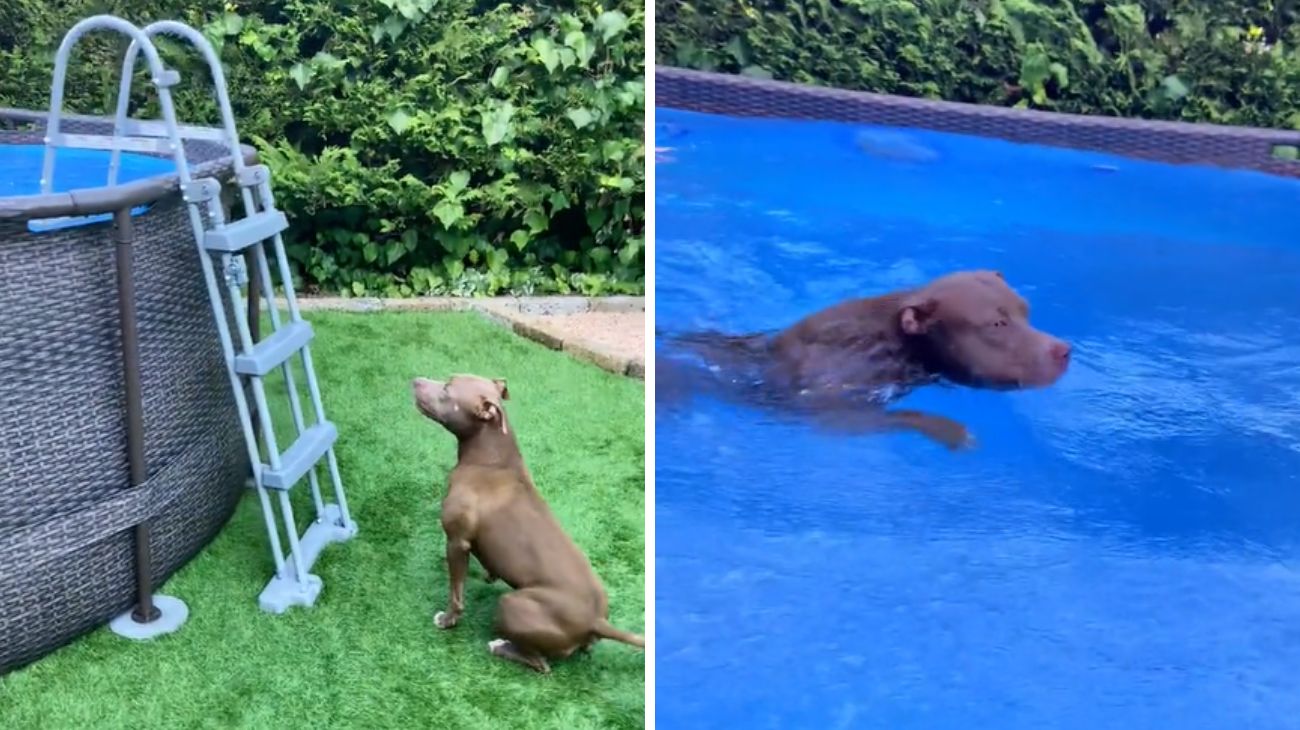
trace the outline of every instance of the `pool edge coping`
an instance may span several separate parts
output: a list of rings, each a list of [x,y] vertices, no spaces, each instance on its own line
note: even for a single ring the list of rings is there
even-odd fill
[[[0,222],[25,222],[50,218],[95,216],[158,201],[180,189],[179,174],[173,172],[117,185],[75,189],[59,193],[13,196],[0,196]],[[43,146],[44,132],[6,128],[5,124],[20,123],[39,124],[48,117],[48,113],[4,107],[0,107],[0,144],[27,144]],[[224,156],[199,155],[191,172],[194,179],[218,175],[231,166],[229,151],[223,146]],[[60,120],[77,125],[112,128],[113,120],[106,117],[63,113]],[[258,162],[257,150],[241,141],[240,146],[245,164],[252,165]],[[31,140],[27,142],[14,141],[21,139]]]
[[[1289,178],[1300,178],[1300,162],[1273,156],[1274,146],[1300,146],[1300,131],[1074,114],[915,98],[655,65],[655,104],[677,109],[734,116],[833,121],[921,129],[1103,153],[1170,164],[1200,164],[1232,169],[1246,169]]]

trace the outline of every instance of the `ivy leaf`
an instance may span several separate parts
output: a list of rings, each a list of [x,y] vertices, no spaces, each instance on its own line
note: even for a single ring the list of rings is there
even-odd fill
[[[458,171],[452,172],[448,179],[449,188],[449,192],[454,195],[462,191],[467,187],[470,180],[470,172]]]
[[[618,190],[622,192],[629,192],[634,186],[634,181],[629,178],[621,176],[600,175],[599,180],[600,186]]]
[[[418,246],[418,235],[416,229],[407,229],[401,236],[402,246],[404,251],[415,251]]]
[[[560,191],[553,192],[549,198],[552,212],[553,213],[566,209],[571,205],[566,195]]]
[[[383,22],[372,27],[371,32],[372,40],[376,43],[380,42],[386,34],[395,41],[405,31],[408,26],[408,21],[401,15],[395,13],[387,17]]]
[[[391,266],[404,256],[406,252],[404,246],[395,243],[385,247],[385,257],[387,266]]]
[[[362,248],[363,256],[367,263],[372,263],[378,259],[379,255],[379,250],[377,244],[373,241],[366,241]]]
[[[362,296],[366,293],[366,288],[363,282],[354,280],[351,284],[351,290],[354,295],[359,297]]]
[[[510,256],[506,250],[497,248],[493,248],[485,254],[486,262],[490,271],[496,271],[504,268]]]
[[[540,211],[536,209],[530,209],[524,217],[524,221],[532,234],[540,233],[546,230],[549,225],[549,218]]]
[[[244,20],[239,14],[227,12],[222,16],[222,30],[225,36],[237,36],[241,31],[244,24]]]
[[[408,20],[414,20],[422,15],[420,8],[413,0],[398,0],[395,4],[396,9],[402,16]]]
[[[1176,75],[1167,75],[1161,82],[1161,90],[1163,95],[1168,99],[1172,101],[1177,101],[1182,99],[1189,94],[1189,89],[1185,83]]]
[[[538,37],[533,40],[532,45],[533,49],[538,53],[539,58],[549,73],[553,72],[559,63],[559,55],[553,43],[550,39],[543,37]]]
[[[522,229],[516,229],[511,235],[509,240],[514,244],[519,251],[522,251],[527,245],[531,238],[530,234],[526,231]]]
[[[389,113],[385,120],[393,131],[400,134],[409,128],[412,118],[405,110],[398,109]]]
[[[564,44],[573,51],[585,67],[594,53],[594,48],[589,42],[585,33],[576,30],[568,33],[564,39]]]
[[[507,101],[499,103],[493,108],[482,114],[482,130],[485,140],[489,146],[496,146],[504,140],[510,131],[511,121],[515,111],[514,105]]]
[[[1066,66],[1058,62],[1054,62],[1050,64],[1049,69],[1059,88],[1064,89],[1068,87],[1069,79],[1068,70]]]
[[[496,68],[489,80],[490,85],[495,88],[500,88],[508,79],[509,75],[509,71],[505,66]]]
[[[566,47],[559,50],[560,65],[565,69],[572,67],[576,62],[577,58],[576,55],[572,49]]]
[[[435,216],[442,224],[446,229],[451,229],[455,223],[461,220],[464,216],[464,210],[461,203],[446,199],[444,199],[434,206],[433,212]]]
[[[629,238],[627,243],[619,250],[618,257],[621,262],[625,265],[631,265],[643,246],[643,239],[639,238]]]
[[[300,62],[290,68],[289,75],[296,83],[300,90],[304,89],[306,85],[314,74],[314,71],[306,65]]]
[[[616,10],[603,12],[594,23],[594,28],[601,33],[603,41],[607,43],[613,38],[623,32],[628,27],[628,20],[626,15],[620,11]]]
[[[311,64],[327,69],[335,69],[345,66],[346,62],[327,52],[322,51],[317,53],[311,60]]]
[[[590,125],[594,120],[594,116],[591,111],[584,108],[577,108],[566,111],[566,115],[578,130]]]

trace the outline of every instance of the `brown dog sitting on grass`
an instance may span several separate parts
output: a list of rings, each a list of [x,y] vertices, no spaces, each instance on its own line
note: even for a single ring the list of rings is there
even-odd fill
[[[433,617],[438,628],[449,629],[457,625],[464,608],[464,586],[472,553],[488,573],[489,582],[499,578],[515,590],[501,597],[495,626],[499,638],[487,643],[490,653],[546,673],[551,671],[547,660],[564,658],[579,650],[589,649],[598,639],[611,639],[644,648],[644,637],[615,628],[608,621],[608,596],[584,554],[563,530],[531,479],[501,402],[509,398],[505,381],[460,374],[442,382],[417,377],[412,384],[417,410],[450,431],[458,440],[458,462],[449,477],[449,488],[442,502],[441,521],[447,538],[446,555],[450,587],[448,606]]]

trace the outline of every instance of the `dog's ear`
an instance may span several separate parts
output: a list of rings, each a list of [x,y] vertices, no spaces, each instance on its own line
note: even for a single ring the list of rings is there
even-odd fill
[[[503,400],[509,400],[509,394],[506,378],[497,378],[492,381],[496,387],[500,397]]]
[[[910,335],[919,335],[928,332],[935,320],[934,316],[938,308],[938,301],[928,297],[906,301],[899,314],[899,326],[904,333]]]
[[[479,419],[486,422],[498,422],[501,432],[504,434],[508,433],[504,412],[499,403],[485,396],[481,399],[477,414]]]
[[[475,415],[481,420],[486,421],[495,420],[501,412],[500,405],[495,401],[485,396],[480,399]]]

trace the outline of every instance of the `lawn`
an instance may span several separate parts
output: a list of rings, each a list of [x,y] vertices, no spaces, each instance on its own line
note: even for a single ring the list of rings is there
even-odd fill
[[[453,437],[414,411],[409,390],[410,378],[464,372],[509,379],[511,399],[505,404],[535,481],[568,531],[587,554],[610,593],[612,623],[631,630],[644,629],[644,384],[607,373],[516,337],[468,313],[314,313],[309,317],[318,332],[314,352],[328,416],[340,429],[337,453],[359,536],[349,543],[328,547],[314,570],[326,586],[315,608],[274,616],[260,612],[255,598],[273,570],[262,519],[251,491],[218,539],[163,587],[163,592],[186,600],[192,614],[181,632],[151,643],[133,643],[99,631],[24,669],[0,678],[0,715],[6,728],[449,728],[610,728],[643,726],[644,654],[628,646],[604,641],[589,655],[553,663],[554,673],[543,677],[487,654],[496,599],[507,587],[486,584],[476,563],[467,582],[467,611],[459,627],[444,633],[432,627],[432,613],[444,607],[447,590],[438,504],[456,454]],[[300,523],[310,517],[305,481],[295,497]]]

